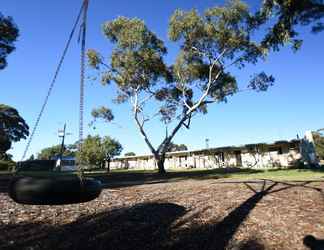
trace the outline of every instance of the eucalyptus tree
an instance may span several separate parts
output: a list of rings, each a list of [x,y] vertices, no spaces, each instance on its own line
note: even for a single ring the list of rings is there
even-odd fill
[[[119,17],[115,20],[106,22],[103,26],[104,35],[114,46],[110,60],[105,59],[100,53],[94,50],[88,50],[89,64],[99,72],[102,85],[116,84],[118,90],[114,99],[116,104],[128,103],[131,105],[132,115],[139,131],[153,155],[160,174],[165,172],[164,166],[165,156],[172,141],[181,128],[190,128],[192,118],[201,114],[207,114],[209,108],[213,104],[227,101],[229,96],[245,90],[265,91],[274,83],[274,78],[263,72],[255,73],[243,88],[239,88],[237,80],[233,73],[234,68],[242,69],[248,64],[255,64],[259,61],[266,58],[268,50],[258,41],[253,39],[253,34],[259,27],[252,22],[252,17],[247,5],[239,1],[229,1],[226,5],[209,8],[202,15],[196,10],[185,11],[177,9],[170,18],[168,33],[170,40],[178,44],[180,48],[173,64],[168,66],[164,60],[167,49],[162,40],[147,27],[143,21],[136,18]],[[147,132],[148,123],[158,117],[166,129],[161,130],[162,140],[158,146],[154,146]],[[96,112],[96,117],[110,117],[111,110],[107,108],[101,112]]]
[[[19,32],[18,28],[11,17],[5,17],[0,11],[0,70],[4,69],[7,65],[7,59],[6,59],[9,54],[15,50],[15,46],[14,43],[17,39]]]
[[[258,27],[261,24],[270,24],[270,27],[263,41],[264,46],[277,50],[286,44],[291,44],[294,49],[297,50],[301,47],[303,41],[298,31],[298,26],[311,26],[312,33],[317,33],[324,30],[324,0],[263,0],[261,8],[252,19]]]

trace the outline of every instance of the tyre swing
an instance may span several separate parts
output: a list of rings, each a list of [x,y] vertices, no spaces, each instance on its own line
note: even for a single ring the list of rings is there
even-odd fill
[[[78,173],[65,173],[58,171],[49,171],[45,173],[39,173],[35,174],[26,172],[19,172],[19,167],[14,174],[9,185],[8,194],[14,201],[21,204],[38,205],[60,205],[80,203],[91,201],[99,196],[102,189],[101,182],[92,178],[86,178],[83,173],[82,166],[82,162],[78,162]],[[80,30],[81,48],[81,62],[80,97],[80,109],[79,138],[79,153],[82,154],[83,130],[84,83],[85,53],[86,27],[88,4],[88,0],[84,0],[80,11],[58,65],[43,104],[34,126],[23,155],[22,160],[24,159],[36,130],[47,103],[57,77],[67,52],[73,36],[82,16],[82,21]]]

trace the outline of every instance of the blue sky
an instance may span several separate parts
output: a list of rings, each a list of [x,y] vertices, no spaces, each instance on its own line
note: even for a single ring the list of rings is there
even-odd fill
[[[208,137],[210,147],[218,146],[270,141],[295,138],[297,134],[303,135],[306,130],[312,130],[324,127],[324,118],[323,114],[324,72],[323,50],[324,32],[318,35],[311,35],[308,28],[300,29],[304,44],[301,50],[295,54],[288,48],[272,54],[266,61],[239,71],[234,71],[243,86],[251,74],[263,70],[274,75],[276,79],[275,86],[265,93],[242,93],[230,98],[228,103],[211,106],[208,115],[194,118],[190,131],[183,129],[175,138],[175,143],[185,143],[192,149],[203,148]],[[0,102],[16,107],[31,127],[38,113],[69,32],[80,6],[80,0],[60,0],[52,1],[32,0],[28,1],[2,0],[0,10],[3,14],[12,16],[19,27],[21,34],[17,43],[17,50],[8,57],[9,66],[0,73],[0,81],[1,87]],[[200,0],[175,0],[171,1],[159,0],[143,0],[139,1],[121,0],[91,0],[89,12],[89,28],[87,47],[97,49],[105,55],[109,55],[111,46],[102,34],[100,25],[121,15],[129,17],[138,17],[144,20],[150,29],[156,33],[165,42],[169,52],[165,59],[171,64],[176,55],[178,46],[168,41],[167,34],[168,19],[176,8],[188,9],[195,8],[201,10],[222,3],[222,1]],[[58,143],[57,130],[67,121],[68,131],[72,133],[67,139],[67,143],[73,143],[78,137],[79,46],[75,38],[67,57],[46,111],[32,144],[28,155],[38,152],[41,148]],[[148,153],[148,149],[138,132],[130,115],[130,106],[125,105],[113,107],[117,125],[98,123],[95,130],[86,126],[86,134],[109,135],[119,140],[124,147],[124,152],[132,151],[138,154]],[[110,105],[115,89],[100,86],[100,84],[88,80],[86,87],[86,123],[91,121],[90,113],[92,108],[101,105]],[[153,122],[147,130],[155,146],[164,135],[164,131],[158,122]],[[26,141],[22,141],[14,144],[11,152],[17,161],[21,157]],[[255,9],[257,1],[250,1],[250,5]]]

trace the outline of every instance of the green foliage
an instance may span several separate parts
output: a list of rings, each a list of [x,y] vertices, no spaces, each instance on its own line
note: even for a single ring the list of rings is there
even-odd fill
[[[167,152],[172,152],[183,151],[187,151],[188,149],[186,145],[184,144],[175,144],[171,142],[168,147]]]
[[[156,37],[145,25],[144,22],[136,18],[130,19],[124,17],[120,17],[112,21],[104,24],[103,29],[105,36],[112,42],[116,44],[116,46],[112,53],[110,69],[102,75],[102,83],[108,83],[113,80],[118,86],[122,90],[127,94],[130,95],[132,91],[137,88],[143,89],[147,89],[161,78],[167,75],[167,69],[163,61],[162,57],[166,52],[163,42]],[[99,68],[102,61],[101,56],[93,50],[89,50],[88,53],[89,64],[94,67]]]
[[[298,50],[302,44],[302,40],[298,38],[299,34],[296,29],[300,25],[304,26],[308,25],[312,25],[312,32],[317,33],[324,30],[324,25],[323,21],[324,15],[324,5],[323,0],[264,0],[260,12],[259,10],[251,22],[258,26],[269,21],[272,25],[269,31],[264,38],[263,43],[265,47],[277,50],[282,46],[288,43],[292,44],[293,50]]]
[[[99,167],[103,165],[104,161],[115,156],[120,155],[120,154],[122,150],[122,146],[117,140],[113,139],[108,136],[106,136],[102,138],[99,136],[91,136],[89,135],[84,141],[82,145],[82,154],[77,153],[77,157],[80,162],[81,160],[82,164],[84,164],[92,166],[99,166]]]
[[[250,63],[255,64],[260,59],[265,59],[268,50],[259,43],[251,38],[256,27],[250,25],[251,16],[246,5],[240,1],[230,1],[225,7],[216,7],[207,9],[203,15],[199,15],[196,10],[186,12],[178,10],[174,13],[170,20],[169,36],[171,40],[180,42],[181,49],[174,67],[176,77],[178,82],[184,82],[185,85],[194,84],[190,89],[196,87],[196,80],[204,80],[207,82],[201,86],[205,89],[208,82],[206,81],[210,76],[210,67],[214,61],[211,78],[214,79],[209,96],[218,101],[224,101],[226,96],[234,94],[238,90],[236,78],[230,72],[226,72],[227,63],[241,68]],[[257,73],[251,81],[257,79],[262,80],[263,86],[268,86],[270,77],[261,77]],[[258,90],[265,90],[268,88],[258,88]]]
[[[125,156],[135,156],[137,155],[133,152],[128,152],[123,155]]]
[[[42,160],[49,160],[60,155],[61,149],[61,145],[57,145],[42,149],[40,153],[37,155],[37,159]],[[72,156],[72,157],[76,155],[76,152],[77,148],[76,144],[72,144],[65,147],[63,154],[63,156]]]
[[[16,142],[22,139],[26,139],[29,134],[29,128],[25,121],[19,114],[17,110],[12,107],[9,106],[4,104],[0,104],[0,159],[6,152],[6,151],[10,149],[12,142]]]
[[[1,12],[0,13],[0,70],[4,69],[7,65],[7,61],[6,59],[9,54],[15,50],[14,42],[16,41],[19,34],[19,31],[12,18],[3,16]]]
[[[92,49],[89,49],[87,52],[88,61],[90,66],[98,69],[99,65],[102,63],[102,59],[96,51]]]
[[[113,114],[111,110],[103,106],[99,108],[97,108],[92,110],[91,114],[94,119],[95,122],[97,118],[98,119],[101,119],[105,121],[106,122],[111,122],[114,118]]]
[[[313,136],[315,145],[316,151],[317,156],[322,160],[324,160],[324,135],[322,133],[318,132],[313,132]]]
[[[15,166],[15,162],[10,160],[1,160],[0,158],[0,171],[11,171]]]
[[[15,162],[12,160],[12,156],[11,154],[3,153],[5,154],[0,154],[0,171],[8,171],[12,170],[15,166]]]

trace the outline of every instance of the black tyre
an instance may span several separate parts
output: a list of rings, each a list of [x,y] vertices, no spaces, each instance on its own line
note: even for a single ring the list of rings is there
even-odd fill
[[[9,195],[16,203],[35,205],[59,205],[79,203],[87,202],[97,198],[100,194],[102,189],[100,181],[90,178],[83,178],[82,180],[77,176],[59,176],[54,177],[15,177],[11,182],[9,186]]]

